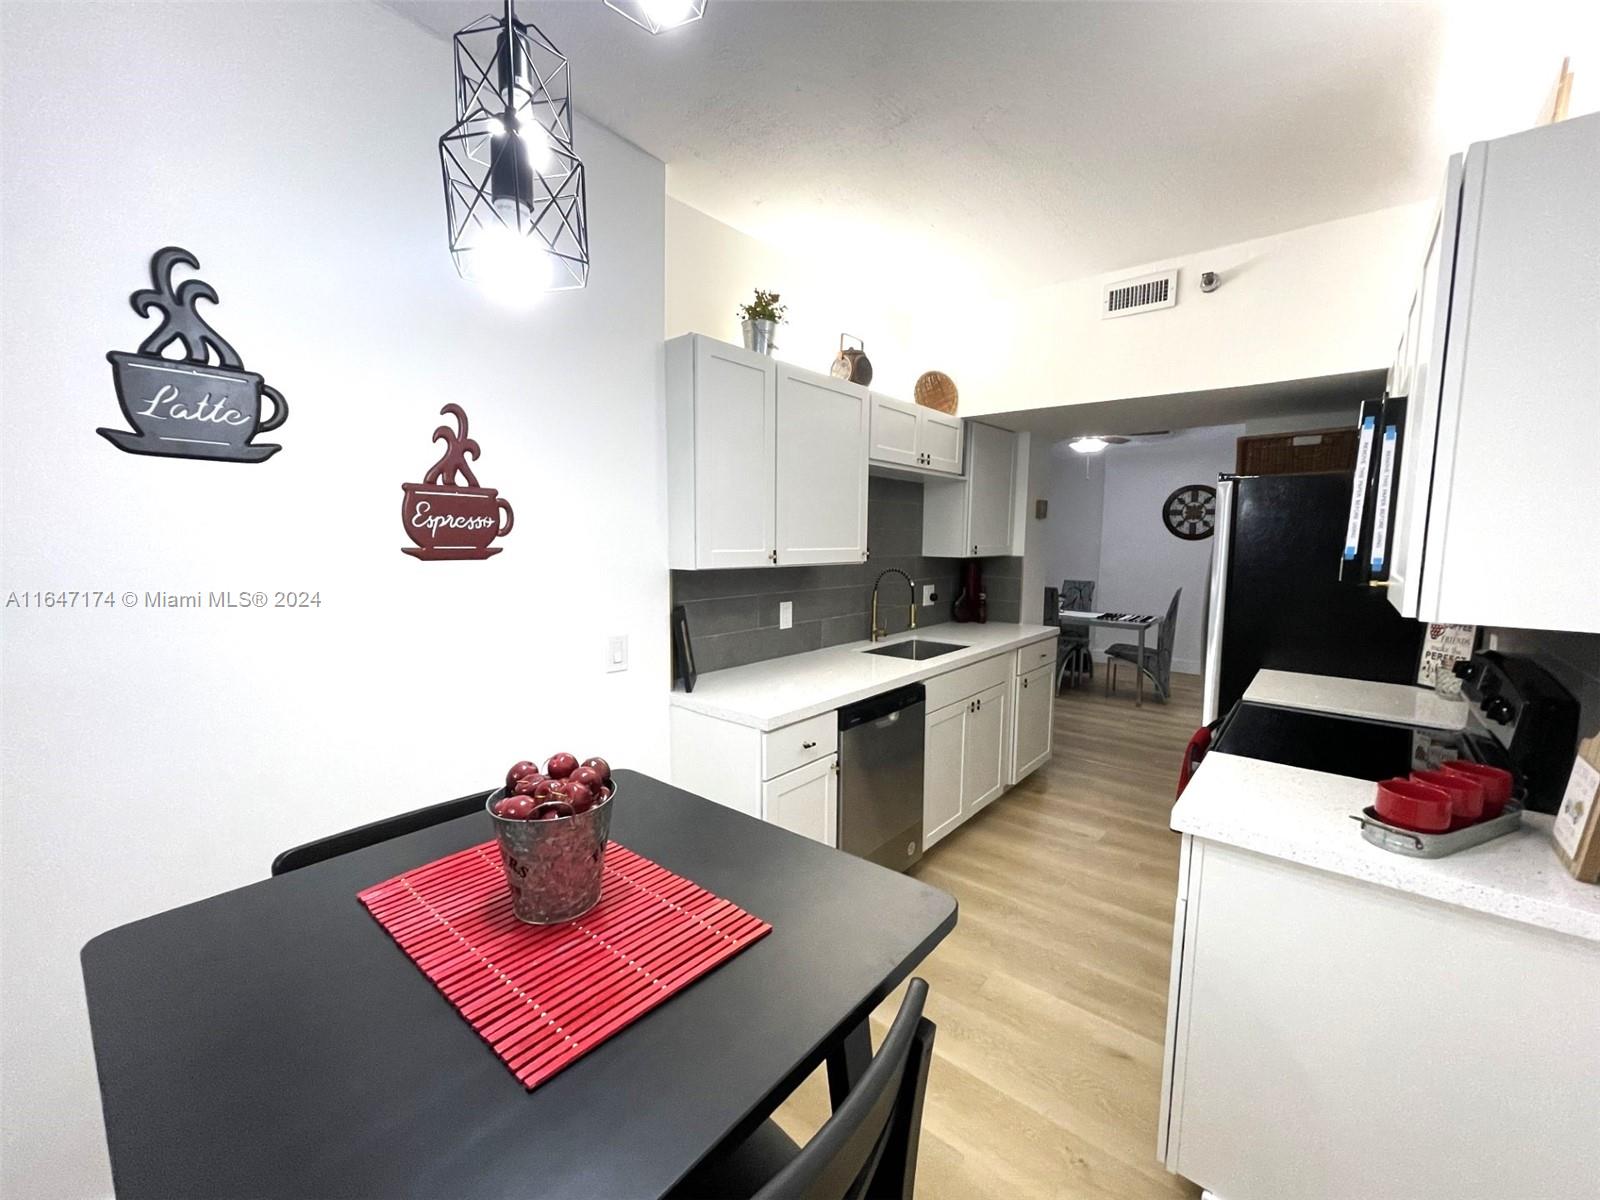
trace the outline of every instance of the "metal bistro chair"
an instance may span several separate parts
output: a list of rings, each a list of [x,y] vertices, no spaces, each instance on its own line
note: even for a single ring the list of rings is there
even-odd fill
[[[276,876],[481,810],[490,792],[486,791],[383,819],[291,848],[279,854],[272,863],[271,875]]]
[[[1058,615],[1061,632],[1058,642],[1058,652],[1056,686],[1059,693],[1070,675],[1075,685],[1080,678],[1093,679],[1093,666],[1090,645],[1090,626],[1082,624],[1061,623]],[[1095,580],[1063,580],[1059,594],[1062,607],[1074,611],[1091,611],[1094,602]]]
[[[1116,663],[1126,662],[1145,673],[1152,683],[1163,703],[1170,698],[1170,679],[1176,617],[1182,590],[1181,586],[1173,595],[1165,617],[1161,623],[1156,648],[1145,647],[1143,663],[1139,661],[1138,645],[1130,643],[1117,643],[1108,648],[1106,652],[1108,667],[1108,690],[1114,691],[1116,683]]]
[[[803,1147],[798,1147],[771,1121],[763,1122],[750,1137],[730,1149],[718,1148],[670,1193],[670,1200],[912,1200],[923,1107],[936,1027],[922,1016],[928,988],[922,979],[912,979],[896,1017],[874,1058],[832,1115]]]

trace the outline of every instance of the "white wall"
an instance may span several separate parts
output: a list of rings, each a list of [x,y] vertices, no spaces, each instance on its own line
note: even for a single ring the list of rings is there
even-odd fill
[[[1095,607],[1101,610],[1164,613],[1174,589],[1182,587],[1172,668],[1179,673],[1199,673],[1203,664],[1204,637],[1203,616],[1213,541],[1186,541],[1170,534],[1162,521],[1163,502],[1179,486],[1194,483],[1215,484],[1218,473],[1232,470],[1240,424],[1178,431],[1165,439],[1120,444],[1087,459],[1059,444],[1051,456],[1049,536],[1044,578],[1054,584],[1065,578],[1096,579]],[[1097,657],[1111,643],[1132,640],[1125,631],[1095,629],[1091,641]]]
[[[664,167],[603,129],[579,122],[577,145],[591,172],[592,284],[517,315],[493,308],[456,278],[448,258],[435,140],[452,120],[450,48],[389,11],[367,3],[97,5],[4,5],[3,592],[41,589],[320,591],[322,608],[299,611],[4,610],[4,1165],[0,1193],[46,1200],[110,1192],[77,950],[102,930],[265,877],[275,852],[314,836],[488,786],[507,762],[567,747],[660,774],[667,768],[662,380]],[[221,297],[216,326],[291,404],[278,457],[255,467],[135,457],[114,450],[93,431],[120,423],[105,352],[136,347],[148,327],[127,306],[156,249],[171,242],[193,249]],[[492,561],[422,564],[401,554],[400,487],[432,463],[440,404],[465,406],[483,453],[476,470],[516,506],[517,526]],[[631,671],[603,674],[605,637],[630,635]]]
[[[789,311],[777,334],[777,358],[826,373],[838,351],[841,332],[863,339],[874,370],[872,387],[910,401],[916,378],[945,361],[937,354],[923,359],[912,349],[912,308],[894,301],[885,289],[864,281],[850,270],[848,252],[822,260],[787,253],[784,249],[749,236],[681,202],[667,200],[666,336],[696,332],[739,345],[742,331],[734,310],[757,288],[779,292]]]
[[[1347,406],[1315,412],[1298,413],[1285,416],[1264,417],[1244,420],[1242,437],[1357,426],[1359,404],[1353,402]]]
[[[917,346],[943,353],[962,392],[963,415],[1229,388],[1381,368],[1389,364],[1420,265],[1431,202],[1392,208],[1056,285],[990,302],[973,302],[943,320],[935,313],[917,325]],[[1178,305],[1170,309],[1110,320],[1099,318],[1103,283],[1175,267],[1180,269]],[[1199,292],[1198,277],[1206,269],[1222,273],[1223,285],[1210,295]]]
[[[1100,568],[1106,458],[1104,454],[1083,455],[1068,449],[1065,443],[1056,443],[1046,461],[1047,481],[1045,491],[1049,504],[1047,520],[1045,582],[1058,586],[1063,579],[1097,579]]]

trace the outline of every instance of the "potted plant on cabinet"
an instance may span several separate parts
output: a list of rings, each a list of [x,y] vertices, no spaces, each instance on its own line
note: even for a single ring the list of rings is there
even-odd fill
[[[741,321],[744,346],[749,350],[770,355],[777,347],[774,338],[777,324],[784,321],[787,306],[781,303],[779,293],[764,291],[758,288],[754,292],[753,300],[740,305],[736,312]]]

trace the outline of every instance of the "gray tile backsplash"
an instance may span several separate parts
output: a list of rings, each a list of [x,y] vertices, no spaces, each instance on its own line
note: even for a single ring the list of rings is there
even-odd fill
[[[887,568],[900,568],[917,581],[919,598],[922,585],[933,583],[938,600],[931,606],[917,608],[918,628],[950,621],[962,560],[922,556],[922,487],[919,483],[874,477],[869,480],[869,562],[862,564],[671,572],[672,603],[685,605],[698,669],[702,673],[864,639],[870,635],[870,600],[873,581]],[[1021,559],[1007,558],[983,561],[990,621],[1015,623],[1019,618]],[[903,580],[887,578],[879,592],[880,618],[891,633],[907,629],[909,596]],[[793,602],[793,627],[778,628],[779,602]]]

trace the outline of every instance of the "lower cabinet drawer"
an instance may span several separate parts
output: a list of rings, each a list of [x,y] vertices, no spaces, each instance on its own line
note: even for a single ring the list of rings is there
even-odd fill
[[[926,680],[926,711],[932,713],[946,706],[1002,683],[1010,683],[1015,655],[1008,651]]]
[[[1054,663],[1057,656],[1057,639],[1048,639],[1026,645],[1017,650],[1017,662],[1016,675],[1021,676],[1026,675],[1040,666]]]
[[[837,748],[838,719],[835,710],[765,733],[762,740],[762,779],[767,780],[833,753]]]

